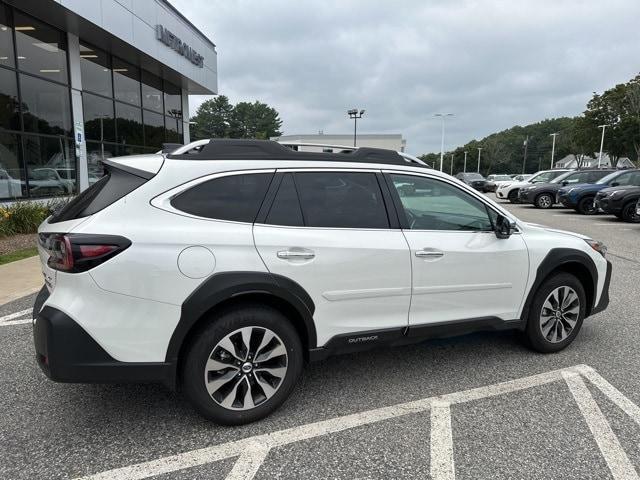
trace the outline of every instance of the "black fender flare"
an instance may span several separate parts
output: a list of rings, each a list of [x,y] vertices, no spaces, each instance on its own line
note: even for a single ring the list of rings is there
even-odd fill
[[[584,267],[589,273],[590,278],[586,279],[580,279],[586,287],[590,287],[593,294],[592,303],[597,295],[598,273],[597,267],[591,257],[586,253],[578,249],[566,248],[555,248],[550,250],[537,268],[536,277],[533,284],[530,289],[523,307],[521,317],[523,328],[525,327],[530,307],[534,297],[540,286],[547,277],[554,271],[561,270],[568,265],[573,264],[578,264]],[[595,305],[587,305],[586,316],[590,314]]]
[[[304,288],[294,281],[286,277],[267,272],[242,271],[238,272],[225,272],[214,274],[205,281],[195,290],[189,296],[182,304],[180,319],[171,337],[167,350],[165,361],[177,366],[180,351],[186,338],[191,330],[204,314],[223,302],[232,298],[248,294],[267,294],[285,302],[297,312],[304,323],[307,334],[306,341],[310,348],[314,348],[317,343],[317,335],[313,316],[315,309],[314,302]]]

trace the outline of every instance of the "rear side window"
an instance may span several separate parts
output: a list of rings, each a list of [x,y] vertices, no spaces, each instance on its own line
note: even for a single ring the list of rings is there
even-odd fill
[[[214,219],[252,223],[255,219],[274,173],[260,173],[258,174],[248,174],[232,175],[216,178],[197,185],[180,194],[171,200],[171,205],[178,210],[194,215]]]
[[[266,220],[266,224],[289,226],[303,226],[304,224],[302,213],[292,173],[288,173],[284,175]]]
[[[380,229],[389,228],[388,218],[379,185],[375,173],[337,172],[295,173],[295,182],[301,205],[305,227],[353,228],[376,228]]]
[[[49,221],[49,223],[56,223],[88,216],[98,212],[130,193],[148,181],[148,179],[143,178],[115,167],[107,167],[107,174],[86,190],[81,193],[59,211],[54,214]]]

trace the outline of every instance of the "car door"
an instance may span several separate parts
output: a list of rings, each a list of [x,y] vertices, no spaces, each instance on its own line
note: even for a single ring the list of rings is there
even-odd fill
[[[504,320],[517,319],[527,282],[529,265],[527,248],[520,233],[516,233],[505,239],[498,239],[492,229],[499,214],[482,201],[480,197],[449,181],[424,175],[415,175],[386,172],[386,177],[398,210],[403,231],[410,247],[413,274],[412,297],[409,318],[410,326],[463,320],[497,318]]]
[[[385,329],[396,329],[397,334],[407,326],[411,289],[411,267],[408,246],[395,217],[395,229],[389,219],[389,212],[393,212],[388,195],[386,204],[380,184],[384,180],[379,171],[330,170],[280,171],[280,185],[264,220],[259,217],[254,227],[254,236],[257,249],[269,271],[287,277],[301,285],[309,294],[315,303],[314,319],[316,326],[319,347],[337,335]]]

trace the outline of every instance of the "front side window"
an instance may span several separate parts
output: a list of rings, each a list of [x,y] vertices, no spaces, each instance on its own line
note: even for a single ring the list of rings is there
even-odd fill
[[[588,183],[591,177],[591,172],[579,172],[575,173],[572,173],[568,175],[563,177],[561,181],[562,182],[567,185],[577,184],[584,183]],[[560,182],[555,182],[558,183]]]
[[[626,172],[615,177],[611,178],[610,182],[611,184],[616,183],[621,186],[636,185],[640,185],[640,172],[633,171],[631,172]]]
[[[375,173],[355,172],[306,172],[295,174],[295,182],[301,205],[305,226],[310,227],[343,228],[354,228],[365,229],[370,228],[383,229],[390,228],[385,206]]]
[[[492,231],[493,227],[487,208],[483,203],[469,194],[447,183],[430,178],[398,174],[391,174],[391,179],[400,199],[408,228],[414,230],[480,231]]]
[[[274,173],[259,173],[252,174],[231,175],[212,179],[197,185],[179,194],[171,200],[171,205],[178,210],[201,217],[213,219],[252,223],[255,219]]]

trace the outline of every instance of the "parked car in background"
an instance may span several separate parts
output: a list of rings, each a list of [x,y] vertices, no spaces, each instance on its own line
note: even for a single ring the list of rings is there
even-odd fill
[[[520,188],[518,198],[521,203],[529,203],[539,208],[545,209],[553,207],[556,202],[556,196],[560,188],[570,185],[589,183],[594,183],[615,170],[609,169],[593,169],[589,170],[569,171],[557,177],[550,182],[546,183],[536,183],[529,186]]]
[[[532,175],[529,179],[522,181],[516,181],[500,185],[496,190],[496,197],[500,199],[506,199],[513,203],[518,203],[518,197],[520,188],[526,187],[536,183],[547,183],[559,176],[571,170],[567,169],[556,169],[552,170],[546,170],[540,171]]]
[[[485,188],[485,192],[495,192],[497,186],[505,183],[514,181],[510,176],[505,174],[501,175],[497,174],[487,176],[487,182]]]
[[[561,188],[558,192],[558,196],[557,201],[568,208],[572,208],[583,214],[594,214],[598,211],[594,204],[595,197],[598,192],[608,187],[614,187],[631,185],[634,186],[640,186],[640,170],[636,169],[615,171],[597,181],[595,184],[579,184],[575,186],[569,186]]]
[[[7,170],[0,168],[0,198],[12,198],[21,197],[23,194],[23,182],[21,180],[13,178]]]
[[[30,191],[39,195],[63,195],[73,193],[74,189],[74,183],[73,181],[62,178],[56,169],[50,168],[37,168],[35,169],[30,169],[28,179]]]
[[[515,175],[510,175],[513,180],[516,181],[525,181],[529,179],[534,175],[532,174],[519,174]]]
[[[480,173],[468,172],[460,172],[455,177],[475,189],[482,192],[486,192],[487,181]]]
[[[640,216],[636,209],[637,204],[640,199],[640,186],[618,186],[605,188],[596,194],[594,202],[595,207],[601,210],[605,213],[612,214],[627,222],[634,223],[640,223]]]

